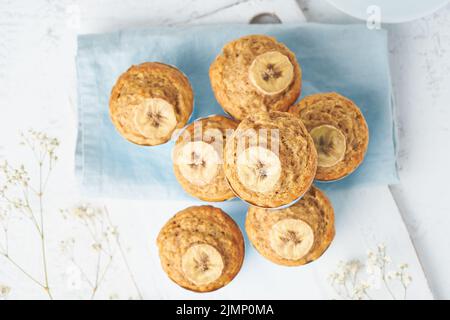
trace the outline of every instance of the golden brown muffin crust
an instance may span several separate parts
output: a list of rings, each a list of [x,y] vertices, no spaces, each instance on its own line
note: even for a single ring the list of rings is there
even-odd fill
[[[162,266],[164,270],[173,281],[186,289],[198,292],[207,292],[219,289],[229,283],[238,273],[242,265],[244,257],[244,240],[241,231],[235,222],[224,212],[221,209],[210,206],[194,206],[185,209],[179,212],[167,222],[161,230],[157,238],[157,243]],[[212,246],[217,249],[222,256],[224,264],[224,268],[220,277],[213,282],[206,285],[199,286],[194,284],[186,278],[182,271],[181,260],[184,253],[194,244],[207,244]]]
[[[313,140],[307,131],[301,120],[297,117],[285,112],[271,111],[273,112],[259,112],[252,115],[243,120],[239,125],[237,129],[227,142],[224,155],[224,166],[226,178],[234,192],[242,199],[251,204],[262,207],[273,208],[288,204],[303,195],[309,188],[315,176],[317,164],[317,155]],[[281,176],[271,192],[259,193],[249,189],[241,182],[237,172],[237,157],[239,136],[252,129],[255,130],[265,129],[269,132],[273,129],[278,130],[279,134],[279,157],[281,164]],[[272,143],[270,132],[267,135],[267,147],[270,149]],[[245,142],[245,148],[250,146],[248,138]],[[257,143],[260,144],[259,137]]]
[[[258,252],[266,258],[277,264],[289,266],[296,266],[305,264],[313,261],[317,259],[324,253],[331,243],[335,235],[334,220],[334,211],[330,201],[322,191],[315,187],[311,187],[301,200],[289,208],[280,210],[274,210],[258,208],[250,206],[248,212],[245,226],[249,239]],[[269,233],[273,225],[281,220],[290,218],[303,220],[314,230],[314,242],[313,246],[307,255],[298,260],[291,260],[280,257],[272,248],[269,241]]]
[[[109,105],[111,119],[114,125],[121,135],[131,142],[141,145],[154,145],[166,142],[171,138],[171,134],[157,141],[149,137],[145,137],[137,131],[132,123],[132,117],[135,106],[141,103],[144,99],[151,98],[159,98],[168,102],[174,107],[175,115],[177,122],[176,128],[182,128],[187,122],[192,112],[193,106],[193,91],[188,79],[184,74],[174,67],[162,63],[154,62],[147,62],[141,64],[132,66],[124,73],[119,77],[112,90]]]
[[[294,53],[289,50],[284,44],[278,42],[275,38],[264,35],[249,35],[233,41],[225,45],[221,53],[215,60],[210,67],[210,75],[211,85],[217,100],[224,110],[236,119],[241,120],[247,116],[259,111],[287,111],[288,107],[294,103],[300,94],[301,88],[301,70]],[[294,78],[290,85],[283,92],[273,95],[266,95],[258,91],[250,82],[248,74],[249,67],[257,56],[270,51],[277,51],[287,56],[294,67]]]
[[[202,119],[198,120],[189,125],[178,138],[176,143],[174,152],[175,156],[180,149],[189,142],[194,141],[203,141],[212,144],[216,143],[221,144],[221,141],[215,141],[215,136],[211,137],[207,135],[208,130],[220,130],[222,134],[222,149],[220,153],[221,160],[223,157],[223,149],[224,149],[227,137],[227,130],[233,130],[237,128],[238,123],[234,120],[224,116],[215,115]],[[215,178],[209,183],[205,185],[196,185],[190,182],[182,173],[178,165],[174,162],[173,166],[175,175],[177,179],[185,191],[191,195],[205,201],[222,201],[230,199],[234,197],[234,194],[228,185],[222,165],[220,165],[219,170]],[[196,138],[194,135],[195,124],[199,125],[202,131],[202,136]]]
[[[317,167],[316,179],[326,181],[335,180],[344,177],[354,171],[362,162],[368,147],[369,137],[369,133],[367,124],[359,108],[350,100],[337,93],[321,93],[308,96],[303,99],[296,105],[290,107],[289,112],[300,117],[309,132],[314,128],[326,124],[331,125],[341,130],[346,138],[346,152],[343,160],[331,167]]]

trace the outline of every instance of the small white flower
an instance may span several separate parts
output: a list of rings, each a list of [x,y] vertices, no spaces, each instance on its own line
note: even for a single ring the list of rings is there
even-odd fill
[[[412,281],[412,277],[411,276],[407,276],[403,278],[402,281],[403,285],[406,287],[410,285]]]
[[[11,292],[11,288],[8,286],[0,284],[0,298],[3,299],[7,297],[10,293]]]
[[[70,238],[66,240],[62,240],[60,243],[60,248],[61,252],[65,254],[70,253],[72,252],[74,244],[75,244],[75,240],[74,238]]]
[[[336,282],[337,277],[337,273],[334,273],[334,272],[330,274],[329,273],[328,280],[331,284],[334,284],[335,280]]]
[[[348,262],[347,266],[349,273],[354,274],[355,274],[360,270],[362,266],[359,260],[352,260]]]
[[[390,271],[387,275],[387,279],[390,280],[392,280],[396,278],[398,277],[396,276],[398,276],[396,272],[391,271],[391,273]]]
[[[376,274],[375,273],[377,269],[376,265],[373,263],[371,262],[373,261],[368,261],[367,265],[366,266],[366,273],[370,275]]]
[[[86,213],[83,207],[79,206],[81,207],[77,207],[72,210],[73,215],[77,218],[83,219],[86,215]]]
[[[338,273],[336,278],[336,282],[339,284],[344,284],[346,279],[346,277],[345,273],[341,273],[343,272],[339,273]]]
[[[380,268],[376,263],[372,263],[368,262],[366,268],[366,272],[368,276],[367,278],[367,282],[373,287],[377,289],[379,289],[381,286],[382,273]]]
[[[92,246],[92,248],[96,251],[101,251],[102,249],[102,245],[99,243],[94,243]]]
[[[370,283],[366,281],[362,281],[361,284],[361,286],[365,289],[369,289],[371,287]]]
[[[117,293],[113,293],[109,295],[109,300],[119,300],[120,298],[118,294]]]

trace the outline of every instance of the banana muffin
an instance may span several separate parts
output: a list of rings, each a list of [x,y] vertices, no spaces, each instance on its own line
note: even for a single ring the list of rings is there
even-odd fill
[[[238,125],[236,121],[224,116],[216,115],[198,120],[189,125],[178,138],[173,153],[173,164],[175,175],[177,179],[185,191],[191,195],[205,201],[223,201],[234,197],[234,194],[226,181],[223,166],[223,152],[227,138]]]
[[[187,122],[192,112],[193,106],[193,92],[189,81],[185,75],[174,67],[156,62],[148,62],[131,67],[119,77],[112,90],[109,106],[111,120],[118,131],[124,138],[136,144],[150,146],[162,144],[168,141],[176,128],[182,128]]]
[[[305,97],[297,104],[289,108],[289,112],[300,117],[314,140],[318,155],[318,165],[316,179],[322,181],[333,181],[344,177],[350,174],[362,163],[368,147],[369,137],[369,132],[367,124],[363,115],[360,110],[353,101],[336,93],[321,93]]]
[[[290,266],[296,266],[305,264],[313,261],[317,259],[324,253],[331,243],[335,235],[334,220],[334,212],[331,203],[324,193],[315,187],[311,187],[302,199],[289,208],[275,211],[271,210],[253,207],[249,207],[245,226],[249,239],[258,252],[263,256],[273,262],[281,265]]]
[[[308,190],[312,183],[316,172],[317,162],[317,155],[313,141],[302,122],[298,117],[285,112],[272,111],[255,113],[242,121],[227,142],[224,155],[224,169],[227,180],[236,195],[250,204],[266,208],[277,208],[291,203],[300,197]]]
[[[238,273],[242,265],[244,257],[244,240],[238,225],[221,209],[210,206],[193,206],[180,211],[167,222],[161,230],[157,238],[157,243],[162,266],[170,279],[185,289],[198,292],[207,292],[216,290],[228,284]]]
[[[300,94],[301,88],[301,69],[294,54],[284,45],[272,37],[264,35],[249,35],[233,41],[225,45],[221,53],[210,66],[210,80],[216,99],[226,112],[236,119],[241,120],[247,116],[259,111],[287,111],[288,107],[294,103]]]

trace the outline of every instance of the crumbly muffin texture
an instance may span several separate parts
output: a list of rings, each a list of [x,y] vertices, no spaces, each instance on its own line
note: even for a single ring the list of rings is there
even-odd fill
[[[179,212],[167,222],[161,230],[157,238],[157,243],[162,266],[164,270],[173,281],[186,289],[198,292],[206,292],[218,289],[228,284],[237,274],[242,266],[244,255],[244,240],[241,231],[235,222],[224,212],[221,209],[210,206],[194,206],[185,209]],[[223,270],[220,276],[214,282],[203,285],[197,285],[188,279],[182,269],[182,258],[188,249],[197,244],[206,244],[212,246],[219,252],[222,257],[223,263]]]
[[[289,112],[300,117],[309,132],[320,125],[332,125],[341,131],[344,135],[346,139],[346,151],[343,159],[331,167],[317,167],[316,180],[330,181],[342,178],[354,171],[362,162],[368,147],[369,137],[369,132],[367,124],[363,115],[358,107],[351,100],[336,93],[321,93],[308,96],[303,99],[297,104],[290,107]]]
[[[248,237],[252,244],[261,255],[273,262],[281,265],[290,266],[304,265],[317,259],[324,253],[331,243],[335,235],[334,220],[334,212],[331,203],[324,193],[315,187],[311,187],[301,200],[289,208],[275,211],[267,209],[258,208],[250,206],[248,212],[245,226]],[[305,222],[312,228],[314,235],[314,242],[309,252],[301,258],[296,260],[287,259],[282,257],[274,251],[270,244],[269,235],[271,228],[278,222],[285,219],[299,219]]]
[[[285,112],[271,111],[273,112],[259,112],[252,115],[243,120],[226,144],[224,156],[224,167],[226,178],[234,192],[242,199],[251,204],[266,208],[274,208],[288,204],[302,196],[309,188],[315,176],[317,164],[317,154],[312,140],[301,120],[297,117]],[[238,174],[239,143],[244,143],[245,149],[251,146],[250,139],[242,139],[250,129],[260,133],[261,128],[267,130],[267,149],[273,145],[271,131],[279,133],[277,141],[279,146],[278,155],[281,166],[281,172],[278,180],[271,190],[262,193],[254,191],[246,186]],[[261,135],[258,135],[257,143],[261,145]]]
[[[114,125],[120,134],[128,140],[136,144],[149,146],[161,144],[167,142],[176,128],[182,128],[187,122],[192,112],[193,106],[193,92],[189,81],[185,75],[174,67],[162,63],[154,62],[147,62],[141,64],[132,66],[125,72],[118,79],[112,90],[109,105],[111,119]],[[136,108],[147,100],[152,98],[156,98],[164,100],[173,106],[176,122],[176,126],[164,136],[160,137],[145,136],[137,130],[133,122],[134,113]]]
[[[198,120],[186,127],[177,140],[174,151],[174,162],[173,166],[175,175],[177,179],[185,191],[191,195],[205,201],[222,201],[230,199],[234,197],[234,193],[229,187],[225,178],[225,174],[223,169],[222,162],[217,164],[218,168],[216,175],[209,183],[201,185],[196,184],[186,178],[177,162],[180,153],[185,145],[193,141],[203,141],[214,146],[221,161],[223,160],[223,151],[227,138],[228,130],[233,130],[237,128],[238,123],[234,120],[224,116],[216,115]],[[196,127],[201,129],[201,135],[197,138],[194,131]],[[202,159],[202,161],[207,161],[210,159]],[[201,167],[196,170],[202,170]]]
[[[266,35],[249,35],[233,41],[225,45],[221,53],[212,64],[209,71],[211,83],[216,99],[226,112],[236,119],[241,120],[247,116],[259,111],[287,111],[288,107],[294,103],[300,94],[301,88],[301,70],[294,54],[283,44],[279,42],[274,38]],[[294,68],[294,78],[290,85],[283,91],[277,94],[269,95],[259,92],[249,80],[249,68],[254,60],[257,56],[270,51],[277,51],[288,57]]]

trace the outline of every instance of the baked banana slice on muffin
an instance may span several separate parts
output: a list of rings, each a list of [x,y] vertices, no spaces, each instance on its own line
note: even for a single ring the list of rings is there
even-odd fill
[[[290,204],[301,197],[309,188],[314,180],[317,164],[317,155],[313,140],[300,119],[294,115],[284,112],[273,111],[271,112],[258,112],[241,121],[236,130],[227,142],[224,155],[224,169],[227,180],[235,194],[245,201],[253,205],[266,208],[276,208]]]
[[[297,104],[289,108],[289,112],[300,117],[313,139],[318,153],[318,166],[316,176],[316,180],[327,181],[333,181],[344,177],[350,174],[362,163],[368,147],[369,137],[369,131],[365,118],[360,110],[353,101],[337,93],[320,93],[305,97]]]
[[[159,62],[149,62],[131,67],[119,77],[112,90],[109,106],[111,120],[118,131],[124,138],[136,144],[148,146],[160,145],[170,140],[175,129],[183,127],[187,122],[193,110],[193,92],[188,79],[183,73],[174,67]]]
[[[226,112],[236,119],[241,120],[247,116],[259,111],[287,111],[288,107],[294,103],[300,94],[301,88],[301,69],[294,54],[283,44],[272,37],[264,35],[249,35],[233,41],[225,45],[221,53],[210,66],[210,80],[216,99]]]
[[[238,123],[234,120],[224,116],[216,115],[197,120],[186,127],[177,140],[176,144],[173,151],[173,165],[176,178],[186,192],[193,196],[205,201],[223,201],[234,197],[234,194],[226,181],[223,166],[223,152],[227,138],[236,128]]]
[[[228,284],[240,271],[244,257],[244,240],[238,225],[221,209],[210,206],[193,206],[180,211],[166,223],[159,233],[157,240],[162,267],[172,281],[186,289],[198,292],[207,292],[216,290]]]
[[[313,261],[317,259],[324,253],[331,243],[334,237],[335,232],[334,223],[334,212],[331,203],[322,191],[315,187],[311,187],[304,197],[292,206],[286,209],[278,210],[270,210],[250,206],[248,212],[245,225],[248,237],[252,244],[261,255],[273,262],[281,265],[290,266],[296,266],[305,264]]]

